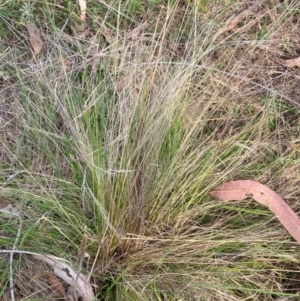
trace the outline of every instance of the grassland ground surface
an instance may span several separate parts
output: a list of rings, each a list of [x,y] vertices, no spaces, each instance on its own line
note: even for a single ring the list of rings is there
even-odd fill
[[[269,301],[300,300],[300,247],[268,209],[250,199],[226,202],[217,200],[207,193],[214,187],[230,180],[251,179],[266,185],[280,194],[296,213],[300,216],[300,2],[284,0],[242,1],[238,0],[210,1],[117,0],[63,1],[56,0],[22,1],[0,1],[0,208],[0,300],[46,300],[91,301],[68,292],[71,286],[56,274],[51,267],[29,253],[50,254],[66,261],[69,267],[87,276],[96,300],[157,300],[226,301],[249,300]]]

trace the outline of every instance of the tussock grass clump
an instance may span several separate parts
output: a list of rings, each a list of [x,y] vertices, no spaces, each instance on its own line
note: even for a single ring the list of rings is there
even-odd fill
[[[236,33],[224,33],[225,19],[237,11],[245,9],[245,5],[211,4],[202,1],[200,6],[179,2],[161,3],[160,11],[153,3],[144,17],[132,8],[133,2],[107,5],[91,1],[85,38],[80,37],[76,31],[78,21],[68,6],[54,14],[55,7],[47,6],[43,1],[34,7],[44,43],[42,52],[34,59],[26,41],[14,38],[16,44],[4,53],[1,67],[9,75],[1,80],[3,111],[3,128],[12,138],[1,137],[1,190],[3,199],[9,199],[20,212],[24,220],[18,249],[54,255],[67,259],[77,268],[83,263],[83,272],[90,275],[98,300],[276,300],[282,296],[293,298],[298,295],[299,260],[298,247],[267,209],[250,201],[224,203],[209,197],[207,192],[216,185],[232,179],[253,179],[272,187],[287,200],[296,212],[300,210],[297,203],[300,165],[298,144],[299,112],[290,102],[291,96],[267,84],[252,59],[272,37],[287,24],[292,27],[291,13],[300,8],[295,4],[257,8],[256,13],[277,14],[273,19],[262,19],[268,39],[258,39],[256,27],[249,29],[250,21]],[[27,256],[23,255],[15,259],[15,296],[20,300],[52,300],[60,297],[46,267]],[[1,221],[1,244],[5,250],[13,247],[17,227],[16,220],[5,217]],[[3,301],[9,297],[7,265],[1,265],[1,282]],[[27,35],[25,27],[11,22],[16,37]],[[4,15],[1,27],[9,37],[4,25],[8,22]],[[286,86],[292,87],[292,79],[289,74]],[[83,253],[89,253],[88,259],[83,259]]]

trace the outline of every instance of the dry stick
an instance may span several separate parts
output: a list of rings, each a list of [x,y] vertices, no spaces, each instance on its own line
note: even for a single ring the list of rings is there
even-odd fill
[[[10,288],[11,300],[14,301],[15,301],[14,294],[14,290],[13,271],[13,256],[14,254],[17,250],[16,246],[18,242],[20,236],[22,225],[22,220],[21,216],[17,213],[15,213],[8,211],[4,210],[0,210],[0,212],[7,214],[9,214],[13,216],[18,217],[19,221],[19,226],[18,230],[17,235],[14,242],[13,247],[10,253],[9,268],[9,276]]]
[[[71,267],[61,262],[51,255],[34,255],[33,257],[38,260],[45,262],[48,265],[52,267],[54,275],[55,275],[64,280],[68,284],[72,287],[72,292],[77,284],[78,289],[77,291],[84,301],[91,301],[95,298],[94,294],[93,289],[91,285],[88,281],[86,276],[83,274],[81,274],[76,285],[75,281],[77,274]],[[70,293],[73,294],[73,292]]]
[[[3,253],[9,253],[10,255],[10,261],[9,266],[10,264],[9,273],[10,287],[11,301],[15,301],[14,294],[14,290],[13,271],[12,265],[13,263],[13,256],[15,253],[19,254],[36,255],[41,256],[42,254],[34,252],[18,250],[16,248],[17,243],[19,239],[22,227],[22,220],[20,215],[16,213],[14,213],[4,210],[0,210],[0,212],[7,214],[10,214],[18,217],[20,222],[19,223],[19,227],[18,231],[12,250],[0,250],[0,254]],[[62,258],[57,258],[60,260],[68,262],[68,261]]]
[[[87,229],[86,225],[85,227],[81,243],[80,247],[78,251],[77,262],[78,266],[77,275],[75,281],[75,285],[73,290],[75,295],[73,296],[76,296],[77,283],[78,283],[82,268],[84,258],[86,254],[85,252],[87,247],[88,239],[88,237],[86,233],[86,227]]]
[[[11,254],[12,253],[21,254],[32,255],[43,256],[47,256],[45,255],[40,253],[28,251],[18,250],[12,251],[14,250],[0,250],[0,254],[7,253]],[[71,263],[67,260],[63,258],[58,257],[51,255],[51,258],[55,258],[53,259],[66,262],[69,264]]]
[[[51,255],[46,255],[34,252],[16,250],[16,244],[19,238],[20,234],[21,226],[19,229],[14,245],[13,250],[0,250],[0,253],[11,253],[11,259],[14,253],[32,255],[35,259],[43,261],[49,265],[54,269],[54,275],[59,277],[72,286],[74,286],[73,282],[77,275],[75,271],[67,265],[61,261],[69,262],[67,260]],[[80,294],[84,301],[90,301],[94,298],[94,294],[91,286],[86,276],[80,273],[80,282],[78,285]],[[10,275],[11,299],[13,301],[15,301],[14,296],[13,287],[12,267],[11,263]],[[20,217],[19,215],[4,210],[0,210],[0,212],[8,213]]]

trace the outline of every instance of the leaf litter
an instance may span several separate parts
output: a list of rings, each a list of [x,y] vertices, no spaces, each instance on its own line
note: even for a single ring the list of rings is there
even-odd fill
[[[285,228],[296,241],[300,244],[300,221],[298,217],[295,213],[281,197],[276,192],[264,185],[258,182],[250,180],[240,180],[236,181],[230,181],[213,188],[209,193],[211,195],[219,199],[224,201],[235,200],[243,200],[250,197],[257,201],[259,203],[268,207],[270,211],[274,214]]]
[[[28,23],[27,26],[29,37],[30,44],[33,50],[34,56],[36,56],[42,50],[43,46],[43,41],[42,41],[40,33],[37,27],[34,23]]]
[[[235,17],[231,19],[229,23],[227,25],[224,30],[225,32],[238,29],[237,28],[239,23],[247,17],[254,14],[251,10],[247,9]]]

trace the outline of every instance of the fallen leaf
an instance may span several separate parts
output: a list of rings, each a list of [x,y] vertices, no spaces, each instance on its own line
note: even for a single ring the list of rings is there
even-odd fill
[[[65,298],[66,298],[66,293],[63,285],[62,284],[61,280],[58,277],[51,273],[47,273],[47,276],[49,281],[56,290],[58,292]]]
[[[6,200],[5,200],[0,200],[0,209],[4,210],[12,204],[8,201]]]
[[[41,283],[46,278],[51,284],[51,291],[56,292],[57,292],[64,298],[66,298],[66,292],[61,280],[56,276],[52,273],[45,271],[44,272],[40,272],[36,274],[30,279],[29,283]],[[34,267],[37,268],[37,266]]]
[[[284,60],[284,65],[287,67],[300,67],[300,57],[298,57],[296,58]]]
[[[79,274],[66,264],[60,261],[57,257],[50,255],[44,255],[32,255],[36,259],[42,261],[52,267],[54,275],[55,275],[63,280],[73,288],[81,296],[83,301],[92,301],[95,296],[91,285],[89,282],[87,277],[81,273]]]
[[[248,16],[254,14],[251,10],[247,9],[248,10],[245,10],[237,16],[232,19],[231,20],[227,25],[224,30],[225,32],[236,29],[236,28],[240,22]]]
[[[30,43],[33,49],[34,53],[34,55],[36,55],[41,51],[43,46],[43,42],[42,40],[38,29],[34,23],[28,23],[27,27],[29,34],[30,39]]]
[[[294,212],[278,194],[266,186],[260,183],[254,181],[248,180],[240,180],[238,181],[231,181],[218,186],[212,189],[209,194],[221,200],[227,201],[232,200],[242,200],[250,197],[252,198],[261,204],[267,206],[269,209],[278,219],[285,228],[300,245],[300,221],[298,217]]]
[[[86,4],[86,0],[78,0],[79,5],[81,13],[80,18],[82,22],[85,22],[86,20],[86,8],[87,8]]]

